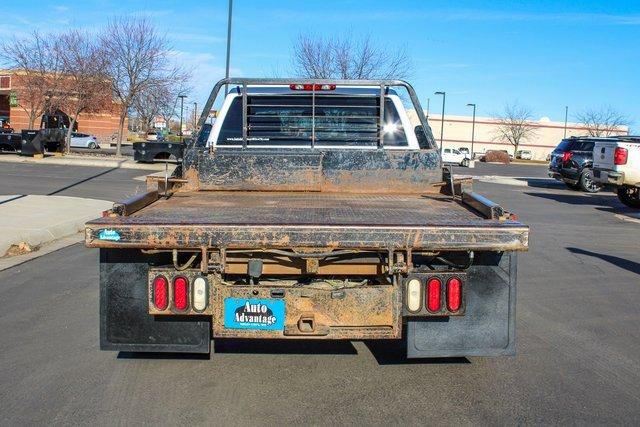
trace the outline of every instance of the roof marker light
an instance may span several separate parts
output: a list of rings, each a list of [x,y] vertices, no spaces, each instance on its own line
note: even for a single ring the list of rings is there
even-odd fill
[[[337,89],[335,84],[290,84],[290,90],[311,91],[328,91]]]

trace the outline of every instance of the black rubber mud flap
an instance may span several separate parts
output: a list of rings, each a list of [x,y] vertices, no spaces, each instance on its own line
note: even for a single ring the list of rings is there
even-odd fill
[[[407,358],[482,356],[496,356],[515,355],[516,260],[516,253],[482,253],[477,255],[475,264],[468,272],[468,281],[466,289],[466,315],[457,317],[453,316],[440,318],[424,319],[407,322]]]
[[[102,249],[100,253],[100,342],[102,350],[108,350],[138,352],[164,352],[209,353],[211,340],[211,324],[209,317],[181,316],[152,316],[148,314],[148,291],[147,286],[149,262],[138,250]]]

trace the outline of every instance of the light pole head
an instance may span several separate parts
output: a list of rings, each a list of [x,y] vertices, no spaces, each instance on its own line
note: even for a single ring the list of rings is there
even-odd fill
[[[472,107],[476,107],[476,104],[474,103],[468,103],[467,106]]]
[[[438,95],[444,95],[447,93],[443,91],[438,91],[433,94]]]

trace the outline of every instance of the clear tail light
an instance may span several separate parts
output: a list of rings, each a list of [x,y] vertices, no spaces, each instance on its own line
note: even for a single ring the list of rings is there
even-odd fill
[[[415,278],[407,281],[406,295],[406,299],[407,309],[411,312],[416,312],[420,311],[422,298],[421,295],[421,290],[422,284],[420,280]]]
[[[197,277],[193,283],[193,308],[197,311],[203,311],[206,309],[208,301],[207,282],[203,277]]]

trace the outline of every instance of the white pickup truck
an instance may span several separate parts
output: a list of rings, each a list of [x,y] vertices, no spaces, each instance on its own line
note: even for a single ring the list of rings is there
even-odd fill
[[[594,181],[605,184],[612,184],[616,186],[618,197],[622,203],[633,208],[640,208],[640,137],[627,136],[627,137],[610,138],[611,140],[601,140],[596,142],[593,153],[593,163]]]

